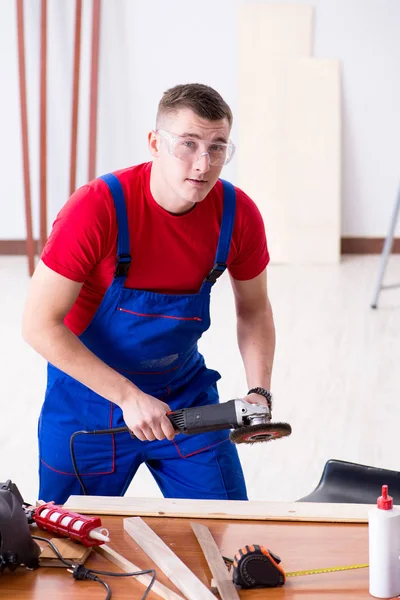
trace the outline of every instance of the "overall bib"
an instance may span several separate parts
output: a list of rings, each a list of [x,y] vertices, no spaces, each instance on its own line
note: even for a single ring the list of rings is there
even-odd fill
[[[220,373],[206,367],[197,345],[201,336],[210,326],[210,289],[226,268],[235,216],[236,197],[234,187],[224,181],[224,208],[214,268],[203,282],[199,292],[194,294],[169,295],[124,287],[131,260],[127,215],[123,189],[116,175],[110,174],[101,177],[110,189],[115,204],[118,228],[117,266],[115,276],[90,324],[79,339],[100,359],[130,380],[144,392],[164,401],[174,410],[184,407],[218,403],[217,383]],[[78,470],[84,480],[89,495],[124,495],[140,464],[145,462],[165,497],[208,499],[247,499],[245,483],[236,447],[229,441],[229,431],[217,431],[195,435],[178,434],[173,440],[140,441],[126,433],[76,436],[74,444]],[[39,448],[40,500],[62,503],[71,495],[83,493],[73,471],[69,447],[70,436],[76,431],[104,429],[125,426],[121,409],[49,363],[46,394],[39,421]]]

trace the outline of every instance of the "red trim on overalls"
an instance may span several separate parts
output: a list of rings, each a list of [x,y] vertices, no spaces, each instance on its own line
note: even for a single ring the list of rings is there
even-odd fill
[[[161,318],[172,319],[176,320],[189,321],[197,321],[201,322],[202,320],[201,318],[196,316],[194,317],[180,317],[171,315],[157,314],[146,314],[140,313],[119,307],[118,308],[119,311],[131,314],[142,317]]]
[[[109,471],[100,472],[80,473],[80,476],[89,476],[106,475],[113,474],[115,471],[116,449],[115,444],[115,435],[111,434],[112,438],[111,442],[112,446],[112,463],[111,470]],[[45,465],[48,469],[59,474],[76,477],[75,472],[64,472],[56,469],[47,464],[42,458],[41,463]],[[110,409],[109,428],[112,428],[113,415],[113,411],[114,407],[110,401]]]

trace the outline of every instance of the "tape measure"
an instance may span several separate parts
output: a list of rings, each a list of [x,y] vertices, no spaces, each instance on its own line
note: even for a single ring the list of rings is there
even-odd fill
[[[342,566],[320,569],[286,572],[286,577],[294,577],[306,575],[311,575],[318,574],[335,572],[339,571],[356,570],[354,569],[368,568],[370,564],[356,564],[358,565]]]
[[[281,559],[270,550],[258,545],[247,545],[239,550],[236,554],[233,561],[224,557],[225,560],[233,565],[233,583],[243,588],[268,587],[276,587],[284,585],[287,577],[294,577],[350,570],[363,568],[367,568],[369,564],[362,564],[318,569],[287,572],[280,565]]]

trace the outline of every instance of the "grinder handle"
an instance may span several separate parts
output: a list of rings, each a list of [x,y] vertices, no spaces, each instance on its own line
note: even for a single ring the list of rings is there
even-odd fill
[[[181,433],[192,434],[234,428],[238,426],[234,399],[223,403],[195,407],[185,408],[167,413],[167,415],[175,429]]]

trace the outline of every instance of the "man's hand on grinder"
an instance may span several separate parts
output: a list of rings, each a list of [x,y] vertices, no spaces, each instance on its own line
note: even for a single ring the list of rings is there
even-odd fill
[[[165,414],[170,411],[170,407],[165,403],[150,395],[142,393],[140,395],[125,400],[122,406],[124,420],[127,426],[138,439],[142,441],[151,441],[167,439],[172,440],[176,433],[170,421]]]
[[[269,404],[267,399],[263,396],[259,394],[253,393],[244,396],[242,400],[251,404],[256,404],[263,405],[269,407]]]

